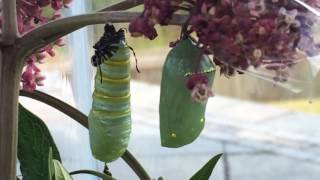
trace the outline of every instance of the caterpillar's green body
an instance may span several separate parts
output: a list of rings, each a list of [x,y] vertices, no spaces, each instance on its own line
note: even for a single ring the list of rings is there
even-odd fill
[[[93,99],[92,108],[89,115],[90,141],[91,150],[94,157],[104,162],[110,162],[115,160],[123,154],[127,148],[131,129],[130,100],[130,77],[129,70],[130,66],[129,59],[130,55],[129,48],[124,40],[117,44],[118,49],[112,57],[103,61],[100,65],[101,71],[101,76],[99,70],[98,70],[95,77],[95,89],[93,95]]]
[[[198,67],[200,72],[207,76],[209,87],[212,87],[215,70],[215,66],[207,55],[200,55],[202,54],[200,49],[188,39],[180,41],[169,53],[163,68],[161,84],[160,107],[159,109],[160,113],[160,123],[161,145],[167,147],[179,147],[190,143],[198,137],[204,126],[205,120],[204,116],[206,105],[206,103],[193,102],[191,95],[191,91],[187,88],[185,83],[189,75]],[[201,61],[199,65],[199,58],[201,58]]]

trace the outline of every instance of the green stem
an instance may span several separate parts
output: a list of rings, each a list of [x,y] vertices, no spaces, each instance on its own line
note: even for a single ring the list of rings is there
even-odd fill
[[[2,36],[1,43],[8,45],[12,45],[14,42],[18,37],[18,33],[16,13],[16,0],[2,0],[2,3],[0,0],[1,5],[2,5],[1,9],[2,13],[2,28],[1,26],[2,32]]]
[[[129,0],[124,0],[126,1],[119,2],[103,9],[102,9],[97,12],[110,11],[114,11],[127,10],[140,5],[143,4],[144,1],[142,0],[133,0],[135,1]]]
[[[122,158],[131,168],[137,175],[141,180],[151,180],[150,176],[149,176],[145,170],[141,165],[129,151],[128,150],[123,154]]]
[[[88,170],[78,170],[80,171],[75,171],[70,173],[70,175],[86,174],[88,174],[96,176],[102,178],[104,180],[115,180],[114,178],[110,176],[96,171]]]
[[[45,93],[38,91],[31,92],[27,92],[22,90],[20,90],[20,96],[23,96],[31,98],[39,101],[49,105],[54,108],[67,115],[78,122],[79,123],[83,126],[87,128],[88,128],[88,123],[87,116],[73,107],[58,99]]]
[[[99,12],[88,14],[73,16],[55,20],[34,29],[26,34],[20,38],[19,37],[15,43],[16,47],[30,47],[26,49],[23,49],[23,53],[28,55],[34,51],[63,36],[83,27],[90,25],[99,24],[105,24],[106,22],[119,23],[127,23],[133,20],[137,17],[141,15],[141,13],[137,12],[113,11],[106,11],[104,12]],[[179,25],[184,23],[186,19],[186,15],[181,15],[175,14],[169,23],[171,25]]]
[[[16,180],[16,167],[17,139],[18,123],[17,119],[18,105],[19,81],[20,77],[20,65],[18,62],[17,51],[10,47],[8,47],[4,50],[2,47],[0,50],[0,112],[0,180]]]
[[[20,96],[23,96],[31,98],[39,101],[49,105],[53,107],[67,115],[85,127],[88,128],[88,117],[73,107],[62,101],[58,99],[43,92],[37,91],[32,92],[32,93],[24,91],[20,91]],[[122,158],[132,169],[141,180],[151,180],[151,178],[150,177],[142,166],[128,150],[126,150],[124,154],[123,153]]]

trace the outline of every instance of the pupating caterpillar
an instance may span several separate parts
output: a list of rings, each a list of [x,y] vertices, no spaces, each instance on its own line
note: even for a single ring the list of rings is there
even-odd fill
[[[92,108],[89,115],[89,127],[90,145],[93,156],[97,159],[104,162],[110,162],[115,160],[124,153],[128,145],[129,138],[131,131],[130,95],[130,76],[129,72],[130,64],[129,60],[130,56],[130,49],[125,40],[124,30],[122,29],[116,32],[114,25],[106,24],[104,34],[98,42],[94,45],[95,53],[91,59],[92,65],[99,68],[95,77],[95,89],[92,96],[93,98]]]

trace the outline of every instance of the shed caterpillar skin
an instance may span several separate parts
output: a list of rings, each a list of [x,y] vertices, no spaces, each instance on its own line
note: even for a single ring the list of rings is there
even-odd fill
[[[93,98],[92,108],[89,115],[89,126],[90,144],[93,156],[97,159],[104,162],[110,162],[115,160],[123,154],[127,148],[131,131],[130,89],[130,74],[129,72],[130,64],[129,60],[130,56],[130,48],[125,41],[124,32],[121,28],[118,32],[115,30],[114,26],[107,24],[105,27],[105,32],[101,39],[96,44],[94,47],[96,49],[95,54],[92,58],[92,64],[99,67],[95,77],[95,89],[92,96]]]

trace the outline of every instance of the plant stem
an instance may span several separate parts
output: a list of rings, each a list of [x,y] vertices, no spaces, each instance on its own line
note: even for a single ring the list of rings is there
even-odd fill
[[[143,0],[126,0],[124,1],[123,1],[119,3],[114,4],[108,7],[102,9],[97,12],[110,11],[117,11],[130,9],[132,8],[140,5],[143,4]]]
[[[16,15],[16,0],[2,0],[2,20],[3,18],[2,25],[2,37],[1,42],[7,45],[13,44],[15,40],[18,36],[17,24]]]
[[[182,6],[173,6],[174,8],[180,10],[190,12],[192,9],[188,7]]]
[[[23,47],[28,46],[25,53],[27,55],[44,46],[63,36],[83,27],[88,25],[99,24],[104,24],[107,22],[120,23],[129,22],[139,16],[142,13],[133,12],[129,12],[118,11],[114,12],[110,12],[96,13],[74,16],[56,20],[48,23],[42,26],[31,31],[25,35],[20,39],[17,40],[17,47]],[[187,15],[174,15],[172,19],[168,24],[175,25],[179,25],[184,23],[187,18]]]
[[[227,145],[224,141],[222,145],[223,147],[223,155],[222,159],[223,167],[224,180],[230,180],[230,171],[229,156],[227,150]]]
[[[96,176],[102,178],[104,180],[115,180],[115,179],[108,175],[98,172],[90,170],[77,170],[79,171],[74,171],[69,174],[71,175],[86,174],[88,174]]]
[[[141,180],[151,180],[150,176],[147,173],[144,169],[131,153],[129,151],[125,151],[125,152],[122,157],[122,158],[133,170]]]
[[[45,93],[39,91],[35,91],[32,93],[24,91],[20,91],[20,95],[28,97],[39,101],[49,105],[53,107],[67,115],[78,122],[85,127],[88,128],[88,117],[76,109],[62,101],[56,98]],[[122,154],[122,159],[128,164],[140,179],[145,180],[151,180],[150,176],[149,176],[145,170],[141,165],[127,149],[123,155]]]
[[[67,115],[71,118],[75,120],[80,124],[85,127],[88,128],[88,123],[87,116],[73,107],[58,99],[54,97],[40,91],[35,90],[34,92],[28,92],[21,90],[20,91],[20,96],[23,96],[31,98],[39,101],[49,105],[54,108]]]
[[[12,180],[16,179],[16,157],[17,153],[16,149],[17,143],[17,122],[18,102],[19,84],[20,74],[19,67],[16,63],[16,58],[13,56],[14,52],[7,48],[6,51],[0,51],[0,115],[0,176],[0,180]]]

